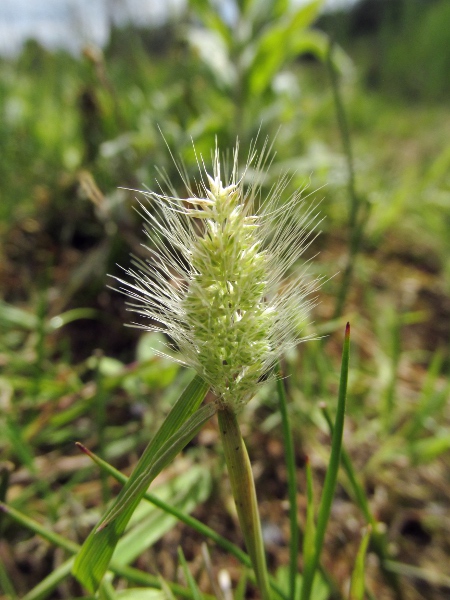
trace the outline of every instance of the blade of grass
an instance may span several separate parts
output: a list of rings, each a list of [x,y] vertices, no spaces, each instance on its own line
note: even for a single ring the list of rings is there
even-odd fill
[[[198,520],[167,503],[151,492],[146,492],[142,498],[146,500],[190,527],[199,533],[215,542],[227,552],[231,554],[246,566],[251,567],[251,562],[247,554],[234,544]],[[77,441],[77,446],[85,453],[105,472],[109,474],[119,482],[123,484],[127,482],[128,478],[109,464],[96,455]]]
[[[362,539],[357,555],[354,568],[352,573],[350,591],[349,596],[349,600],[364,600],[365,584],[365,562],[366,554],[371,534],[371,526],[369,525],[366,530]]]
[[[295,456],[292,433],[289,419],[286,395],[280,365],[278,369],[277,387],[282,424],[282,430],[285,449],[285,459],[287,471],[287,476],[289,507],[290,537],[289,550],[290,557],[289,562],[289,598],[296,598],[296,587],[298,567],[299,531],[297,516],[297,490],[296,473]]]
[[[223,595],[222,590],[218,583],[216,576],[215,576],[212,562],[210,553],[206,542],[202,542],[201,547],[201,551],[203,560],[204,568],[208,578],[210,588],[211,588],[217,600],[226,600]]]
[[[429,569],[403,563],[391,560],[386,562],[386,567],[394,573],[400,574],[405,577],[409,577],[414,580],[419,580],[427,583],[433,586],[445,588],[450,590],[450,577],[449,575],[436,572]]]
[[[161,590],[163,591],[165,598],[165,600],[176,600],[176,599],[171,590],[168,584],[164,578],[163,578],[160,574],[159,579],[161,586]]]
[[[364,490],[357,477],[350,457],[344,447],[341,450],[341,461],[345,472],[349,480],[354,497],[368,524],[370,524],[375,530],[377,527],[377,523],[370,509],[368,501]],[[329,427],[330,434],[334,436],[334,426],[329,412],[325,404],[321,403],[320,407]]]
[[[78,544],[56,533],[15,509],[13,507],[0,502],[0,510],[28,529],[41,536],[52,544],[62,548],[72,554],[76,553],[79,548]]]
[[[350,337],[350,324],[347,323],[343,347],[339,391],[335,425],[332,440],[331,454],[323,488],[317,521],[315,540],[315,546],[313,558],[309,562],[305,563],[303,578],[301,600],[309,600],[311,594],[314,577],[319,562],[329,517],[335,489],[340,461],[346,401],[349,363]]]
[[[247,586],[248,574],[248,570],[243,570],[240,577],[237,585],[234,592],[234,600],[245,600],[245,594]],[[226,600],[232,599],[231,592],[231,582],[228,574],[228,578],[226,592],[227,590]]]
[[[178,557],[180,561],[184,574],[186,581],[188,586],[191,591],[193,600],[203,600],[203,597],[189,569],[181,547],[178,547]]]
[[[99,600],[117,600],[117,597],[111,583],[105,578],[101,583],[99,587]]]
[[[129,506],[134,504],[136,496],[141,499],[151,483],[155,478],[193,438],[204,424],[208,420],[214,415],[217,410],[214,404],[210,404],[197,410],[164,444],[155,456],[151,465],[135,479],[121,499],[116,505],[101,522],[97,527],[96,533],[99,533],[107,527],[125,511],[129,511]]]
[[[116,546],[128,523],[131,516],[146,490],[143,486],[139,486],[139,492],[134,495],[131,500],[115,521],[113,527],[106,527],[97,534],[97,527],[89,535],[75,561],[73,573],[82,584],[91,592],[95,592],[107,568]],[[110,518],[116,511],[117,506],[121,504],[124,497],[128,497],[129,490],[135,488],[137,482],[145,472],[155,464],[155,458],[163,446],[198,408],[207,392],[208,386],[197,375],[188,386],[178,400],[154,437],[147,447],[132,474],[113,505],[102,520],[101,523],[109,522]],[[163,457],[159,456],[160,464],[164,464]]]
[[[396,574],[391,572],[385,568],[385,562],[390,559],[385,531],[376,520],[372,513],[364,490],[356,474],[350,457],[344,447],[341,450],[341,462],[348,479],[356,502],[364,516],[366,523],[372,527],[372,533],[371,542],[374,550],[380,560],[380,567],[387,581],[394,590],[399,599],[403,598],[403,594],[400,582]],[[334,426],[332,422],[331,417],[325,405],[321,405],[321,409],[327,422],[331,435],[334,435]]]

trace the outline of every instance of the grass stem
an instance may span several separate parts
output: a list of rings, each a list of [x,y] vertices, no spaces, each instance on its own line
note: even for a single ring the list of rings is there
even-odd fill
[[[263,600],[270,600],[271,596],[263,542],[262,532],[258,509],[254,480],[248,453],[238,425],[236,414],[232,410],[224,409],[218,411],[219,428],[233,495],[235,502],[240,525],[242,530],[246,546],[251,559],[258,586]]]

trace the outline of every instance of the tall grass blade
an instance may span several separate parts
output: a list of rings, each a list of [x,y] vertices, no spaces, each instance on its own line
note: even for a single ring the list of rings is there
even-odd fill
[[[176,448],[182,448],[173,445],[173,436],[187,420],[196,412],[208,389],[207,385],[197,375],[188,386],[178,400],[154,437],[147,447],[132,474],[113,505],[102,520],[102,524],[111,523],[112,518],[116,517],[113,526],[104,527],[100,532],[95,528],[88,537],[76,559],[73,571],[74,576],[91,592],[95,592],[103,576],[107,569],[115,548],[129,521],[152,479],[166,465]],[[171,449],[167,450],[166,444],[170,441]],[[185,444],[190,440],[186,439]]]
[[[357,476],[350,457],[344,447],[341,450],[341,461],[343,469],[349,481],[355,501],[363,514],[367,524],[371,526],[372,531],[371,536],[371,543],[375,552],[380,560],[380,567],[387,581],[395,591],[397,598],[401,599],[403,597],[399,580],[396,574],[391,572],[386,569],[385,564],[390,557],[386,535],[384,529],[381,528],[372,513],[364,489]],[[325,406],[321,407],[332,436],[334,429],[330,414]]]
[[[189,569],[181,547],[178,547],[178,555],[184,574],[186,581],[191,592],[193,600],[203,600],[203,597]]]
[[[347,323],[343,347],[338,402],[334,429],[330,459],[326,475],[318,514],[315,539],[314,555],[312,560],[307,563],[303,575],[303,579],[301,600],[310,600],[314,577],[319,561],[329,517],[335,488],[340,461],[344,423],[347,389],[349,361],[350,341],[350,324]]]
[[[364,600],[365,584],[365,559],[367,550],[371,535],[371,527],[369,525],[362,539],[357,555],[354,568],[352,573],[350,591],[349,596],[349,600]]]
[[[150,484],[155,478],[176,456],[192,439],[198,432],[204,423],[212,417],[216,411],[215,405],[210,404],[199,409],[165,442],[163,446],[154,458],[153,463],[143,472],[137,477],[134,483],[130,484],[123,496],[109,512],[107,517],[105,517],[97,527],[96,533],[99,533],[107,527],[124,512],[129,510],[129,506],[135,502],[136,496],[141,500],[145,492],[148,488]]]

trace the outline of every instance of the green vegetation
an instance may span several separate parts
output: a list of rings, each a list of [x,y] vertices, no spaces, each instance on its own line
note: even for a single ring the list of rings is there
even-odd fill
[[[92,569],[95,586],[116,549],[97,596],[103,599],[222,598],[228,577],[236,600],[257,596],[255,580],[231,498],[217,422],[207,410],[194,412],[206,391],[191,374],[156,353],[164,334],[123,327],[131,320],[124,298],[108,288],[132,254],[147,258],[135,191],[170,181],[178,194],[184,189],[171,155],[182,157],[188,177],[199,174],[194,150],[209,164],[216,137],[221,148],[233,148],[238,135],[243,163],[254,140],[261,149],[267,136],[276,154],[263,184],[263,193],[287,173],[286,196],[305,186],[313,204],[320,204],[322,233],[306,252],[311,277],[326,276],[308,333],[323,336],[288,353],[281,367],[287,379],[266,383],[238,417],[254,471],[272,598],[340,598],[351,598],[442,599],[449,596],[450,341],[450,152],[448,1],[401,3],[401,28],[387,12],[373,31],[358,31],[356,13],[325,16],[314,26],[322,2],[315,0],[295,10],[282,0],[236,2],[236,21],[232,27],[208,0],[191,0],[184,18],[153,31],[127,27],[114,30],[105,52],[87,47],[82,57],[49,51],[30,41],[17,58],[0,60],[0,145],[0,278],[2,293],[0,304],[0,507],[0,599],[91,598],[72,575],[75,555],[84,542],[105,552]],[[338,470],[339,443],[344,394],[338,387],[345,322],[352,328],[345,427]],[[103,530],[88,537],[118,495]],[[127,492],[142,472],[138,504]],[[155,454],[138,461],[149,441]],[[185,415],[176,402],[185,389]],[[183,454],[166,464],[186,444]],[[158,475],[154,488],[144,489]]]

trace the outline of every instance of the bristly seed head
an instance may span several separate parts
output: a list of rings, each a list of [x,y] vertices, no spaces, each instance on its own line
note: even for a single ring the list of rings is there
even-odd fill
[[[236,146],[231,176],[225,186],[221,177],[219,153],[217,147],[213,161],[213,176],[208,175],[203,160],[201,167],[205,173],[196,195],[184,177],[188,198],[180,199],[170,187],[171,195],[143,192],[152,203],[151,208],[141,204],[142,214],[146,222],[146,232],[151,241],[148,260],[133,259],[136,269],[125,270],[132,281],[116,278],[121,285],[119,289],[131,298],[130,309],[152,320],[145,328],[151,331],[164,331],[170,336],[177,351],[177,361],[192,368],[211,385],[220,405],[236,411],[254,395],[261,379],[287,349],[308,338],[300,338],[300,331],[314,302],[311,296],[321,283],[318,279],[308,280],[304,269],[293,278],[285,281],[286,274],[313,240],[312,232],[318,218],[311,206],[299,217],[300,193],[295,193],[283,205],[278,202],[289,181],[286,177],[280,180],[263,200],[259,182],[263,174],[267,154],[263,151],[259,158],[252,150],[244,174],[238,175]]]

